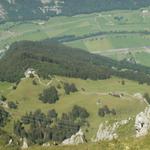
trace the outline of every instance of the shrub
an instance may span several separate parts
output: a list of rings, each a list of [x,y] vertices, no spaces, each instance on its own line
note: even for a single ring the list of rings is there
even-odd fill
[[[65,83],[64,84],[64,89],[66,94],[68,95],[72,92],[73,93],[78,91],[75,85],[76,84],[71,83],[73,84]]]
[[[8,103],[9,108],[13,109],[17,109],[17,104],[11,101],[9,102]]]
[[[4,127],[8,119],[9,115],[10,114],[1,107],[0,108],[0,127]]]
[[[8,99],[6,97],[2,95],[0,98],[1,101],[6,101]]]
[[[89,115],[89,114],[85,108],[75,105],[72,110],[71,115],[75,118],[79,118],[84,119],[90,116]]]
[[[36,80],[33,80],[32,83],[33,85],[37,85],[37,84]]]
[[[58,115],[56,111],[54,110],[56,109],[51,109],[53,110],[49,110],[48,113],[48,117],[53,118],[57,118]]]
[[[58,100],[59,100],[58,92],[57,91],[55,87],[53,86],[49,88],[44,90],[42,94],[39,95],[39,99],[43,102],[46,103],[50,103],[50,104],[54,103]]]
[[[107,105],[103,106],[105,107],[99,108],[98,113],[99,116],[103,117],[108,114],[116,115],[116,113],[115,109],[110,110]]]

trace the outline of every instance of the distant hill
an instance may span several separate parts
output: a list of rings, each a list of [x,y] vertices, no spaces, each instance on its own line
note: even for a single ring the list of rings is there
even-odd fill
[[[105,11],[117,9],[137,9],[143,7],[150,6],[150,1],[148,0],[91,0],[63,0],[1,0],[0,3],[0,19],[1,21],[12,20],[22,20],[41,19],[46,19],[50,17],[50,16],[63,15],[74,15],[84,13],[89,13],[99,11]]]
[[[112,76],[116,76],[129,79],[138,81],[141,83],[146,83],[150,84],[150,78],[149,76],[150,72],[150,68],[139,65],[134,64],[124,61],[118,62],[110,59],[103,56],[92,54],[83,50],[67,47],[58,43],[50,41],[33,42],[31,41],[20,41],[22,42],[17,42],[11,45],[10,48],[2,59],[0,59],[0,81],[8,81],[13,82],[17,81],[22,77],[24,77],[24,73],[28,68],[32,68],[36,69],[39,75],[44,78],[48,78],[48,75],[60,75],[70,77],[75,77],[85,79],[89,78],[90,79],[106,79]]]

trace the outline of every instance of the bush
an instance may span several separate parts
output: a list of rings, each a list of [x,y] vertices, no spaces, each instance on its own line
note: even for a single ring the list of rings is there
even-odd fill
[[[33,85],[37,85],[37,84],[36,80],[33,80],[32,83]]]
[[[10,114],[1,107],[0,108],[0,127],[4,127],[8,119],[9,115]]]
[[[42,94],[39,95],[39,99],[43,102],[46,103],[50,103],[50,104],[54,103],[58,100],[59,100],[58,92],[57,91],[55,87],[53,86],[49,88],[44,90]]]
[[[0,98],[0,100],[4,102],[5,101],[8,99],[6,97],[2,95]]]
[[[17,109],[17,104],[11,101],[9,102],[8,103],[9,108],[13,109]]]
[[[48,117],[51,118],[57,118],[58,115],[56,111],[54,110],[56,109],[51,109],[53,110],[49,110],[48,113]]]
[[[123,85],[125,85],[125,80],[122,80],[121,83]]]
[[[103,112],[103,108],[100,108],[98,111],[98,115],[102,117],[106,116],[105,115],[104,110]]]
[[[103,106],[105,107],[99,108],[98,113],[99,116],[103,117],[108,114],[116,115],[116,113],[115,109],[110,110],[107,105]]]
[[[65,83],[64,84],[64,89],[66,94],[68,95],[72,92],[73,93],[78,91],[75,85],[76,84],[71,83],[73,84]]]
[[[71,115],[75,118],[79,118],[84,119],[90,116],[89,115],[89,114],[85,108],[75,105],[72,110]]]
[[[112,109],[111,111],[112,115],[116,115],[116,113],[115,109]]]

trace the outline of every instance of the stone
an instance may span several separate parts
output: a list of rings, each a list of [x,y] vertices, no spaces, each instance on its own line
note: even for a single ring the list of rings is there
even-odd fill
[[[9,107],[7,102],[0,100],[0,105],[3,107],[8,109]]]
[[[150,106],[148,107],[143,111],[145,112],[141,112],[136,116],[135,121],[136,136],[137,137],[139,137],[147,135],[150,129]]]
[[[62,143],[62,145],[74,145],[83,144],[85,141],[84,136],[84,132],[83,134],[82,129],[80,129],[77,133],[71,136],[71,138],[65,139]]]
[[[117,132],[116,134],[116,129],[123,125],[124,125],[128,124],[131,119],[130,117],[129,119],[123,120],[116,122],[111,125],[107,124],[109,123],[107,122],[100,124],[99,128],[97,132],[96,137],[97,138],[91,140],[94,142],[96,142],[106,140],[110,141],[114,139],[117,139],[118,137]]]
[[[28,149],[27,139],[25,138],[23,138],[23,144],[21,148],[22,149]]]
[[[30,68],[28,68],[24,74],[26,78],[30,78],[32,75],[33,77],[36,76],[36,71],[34,69]]]
[[[8,143],[8,145],[11,145],[13,141],[13,139],[10,139]]]
[[[109,140],[109,141],[117,138],[118,137],[116,133],[115,132],[115,131],[117,124],[113,124],[113,126],[109,125],[107,124],[109,123],[106,123],[102,124],[104,123],[100,124],[96,137],[97,138],[93,141],[96,142],[104,140]]]
[[[49,147],[50,145],[50,143],[45,143],[41,146],[45,147]]]

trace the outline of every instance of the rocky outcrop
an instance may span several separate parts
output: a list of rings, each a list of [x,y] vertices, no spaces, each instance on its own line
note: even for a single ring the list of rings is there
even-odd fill
[[[13,139],[11,138],[8,143],[7,145],[11,145],[13,141]]]
[[[32,68],[28,68],[25,72],[24,74],[26,78],[28,78],[36,76],[36,71]]]
[[[148,103],[146,99],[145,99],[141,93],[136,93],[132,96],[138,99],[142,102],[145,102],[148,106]]]
[[[63,141],[62,144],[63,145],[74,145],[83,144],[85,141],[84,136],[84,132],[83,134],[82,129],[80,129],[76,134],[71,136],[71,138],[69,138]]]
[[[107,124],[109,123],[107,122],[100,124],[98,131],[96,135],[96,138],[91,140],[94,142],[96,142],[106,140],[110,140],[108,141],[115,139],[119,138],[118,137],[117,132],[116,134],[116,129],[123,125],[124,125],[128,124],[131,119],[132,118],[130,118],[126,120],[122,120],[118,122],[116,122],[111,125]]]
[[[26,138],[21,139],[23,140],[23,144],[21,148],[22,149],[28,149],[28,145],[27,140]]]
[[[7,102],[0,100],[0,104],[3,108],[7,108],[8,110],[9,107]]]
[[[148,134],[148,132],[150,129],[150,107],[148,107],[144,110],[145,111],[140,113],[136,116],[135,121],[136,135],[136,137],[144,136]]]
[[[45,147],[49,147],[50,145],[50,143],[45,143],[41,146]]]
[[[103,123],[105,124],[100,124],[96,137],[95,142],[101,141],[104,140],[112,140],[117,138],[118,137],[116,133],[115,134],[116,127],[114,124],[113,126],[106,124],[108,123]]]

